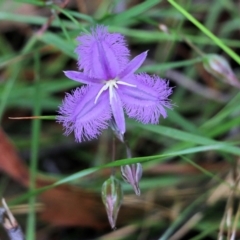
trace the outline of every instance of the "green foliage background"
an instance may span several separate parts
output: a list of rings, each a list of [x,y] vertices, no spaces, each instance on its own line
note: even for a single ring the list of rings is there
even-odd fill
[[[239,141],[240,105],[240,90],[226,81],[222,81],[205,71],[202,64],[205,57],[213,53],[224,56],[228,60],[237,79],[240,73],[239,3],[231,0],[191,1],[187,0],[175,1],[152,0],[142,1],[129,1],[124,11],[115,13],[121,1],[103,0],[92,14],[81,13],[75,8],[61,8],[57,2],[49,2],[30,0],[18,0],[9,5],[4,1],[0,3],[0,22],[23,23],[30,27],[32,33],[25,34],[22,42],[17,49],[6,34],[9,30],[0,32],[0,114],[3,128],[8,134],[20,153],[28,151],[29,155],[29,168],[31,175],[30,189],[17,196],[11,204],[16,205],[28,201],[30,208],[25,226],[27,239],[32,240],[36,238],[36,231],[40,229],[34,208],[38,193],[65,183],[76,185],[100,194],[101,185],[104,180],[103,176],[95,177],[89,185],[83,178],[92,173],[96,174],[104,168],[139,162],[143,164],[145,174],[141,180],[142,198],[151,203],[147,196],[153,192],[160,192],[155,199],[158,205],[155,210],[161,212],[161,206],[167,208],[173,214],[175,207],[179,209],[174,217],[166,219],[159,215],[156,222],[151,220],[151,213],[146,211],[146,217],[125,224],[137,226],[138,232],[132,233],[121,239],[169,239],[188,223],[193,223],[187,233],[180,239],[217,239],[221,221],[225,210],[217,204],[224,200],[224,206],[234,187],[226,180],[226,176],[233,171],[238,175],[239,171],[237,163],[240,153]],[[140,70],[167,78],[175,88],[171,98],[175,106],[173,111],[169,111],[169,118],[160,121],[159,125],[143,125],[131,120],[127,120],[127,139],[135,157],[129,160],[119,149],[116,162],[109,163],[111,158],[111,131],[107,131],[97,140],[90,143],[76,144],[72,135],[68,137],[63,136],[61,126],[52,121],[65,93],[78,86],[76,82],[70,81],[62,74],[63,70],[74,68],[77,57],[74,51],[76,44],[75,38],[82,32],[97,24],[108,25],[110,31],[119,32],[126,36],[133,56],[149,48],[148,60]],[[76,170],[70,174],[45,172],[39,168],[40,155],[50,146],[59,148],[71,144],[74,149],[74,157],[84,166],[89,166],[81,171]],[[35,6],[39,9],[50,9],[55,17],[50,27],[39,33],[41,26],[47,22],[48,17],[37,15],[25,15],[14,11],[26,3]],[[151,170],[161,168],[161,163],[176,167],[190,165],[199,170],[198,174],[186,173],[162,172],[152,175]],[[35,180],[38,173],[55,178],[55,183],[42,189],[36,190]],[[209,197],[221,184],[227,184],[229,191],[227,196],[223,194],[214,205],[208,204]],[[216,172],[202,166],[211,163],[226,163],[226,167]],[[9,120],[8,116],[42,116],[42,120]],[[161,196],[171,190],[176,190],[169,205],[161,201]],[[132,189],[124,183],[125,196],[132,196]],[[3,176],[1,182],[3,196],[7,185]],[[191,189],[193,194],[181,197],[182,191]],[[197,212],[203,216],[197,221],[190,221]],[[167,32],[159,30],[159,24],[166,26]],[[238,200],[238,190],[236,186],[234,196]],[[232,220],[238,224],[238,220],[233,213]],[[209,89],[214,90],[216,94],[212,95]],[[233,210],[238,214],[233,205]]]

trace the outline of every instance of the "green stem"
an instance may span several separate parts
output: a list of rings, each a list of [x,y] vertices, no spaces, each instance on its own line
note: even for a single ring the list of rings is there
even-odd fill
[[[38,154],[39,140],[40,124],[41,124],[40,120],[37,120],[32,122],[32,126],[31,149],[30,170],[30,179],[29,190],[33,192],[36,188],[36,180],[37,170]],[[35,81],[35,87],[34,102],[34,106],[33,115],[40,115],[41,111],[40,103],[40,99],[39,82],[40,63],[39,54],[37,51],[34,56]],[[34,240],[35,238],[36,227],[35,206],[36,198],[34,195],[29,198],[29,212],[27,222],[27,228],[26,239],[29,240]]]

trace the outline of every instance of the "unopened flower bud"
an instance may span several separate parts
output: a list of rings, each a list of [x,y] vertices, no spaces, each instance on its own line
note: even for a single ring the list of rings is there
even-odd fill
[[[134,189],[135,193],[135,194],[139,196],[140,194],[139,182],[142,176],[142,167],[140,163],[136,163],[136,164],[127,165],[123,166],[121,166],[121,171],[123,179],[130,184],[131,184]]]
[[[113,176],[112,176],[102,184],[102,200],[104,204],[106,209],[109,222],[113,230],[115,227],[116,221],[120,207],[122,202],[123,196],[123,194],[120,182]]]
[[[219,55],[215,54],[209,54],[204,58],[203,63],[204,68],[211,74],[220,79],[234,86],[236,86],[240,87],[240,84],[234,73],[229,64],[225,58]]]
[[[164,23],[163,25],[162,23],[158,25],[159,29],[160,30],[165,33],[169,34],[169,32],[168,28]]]

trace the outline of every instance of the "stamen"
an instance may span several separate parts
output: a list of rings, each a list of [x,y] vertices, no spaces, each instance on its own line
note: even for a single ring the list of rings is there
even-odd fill
[[[112,104],[113,92],[114,92],[113,85],[110,85],[109,88],[109,96],[110,104]]]
[[[118,84],[127,86],[132,87],[138,87],[135,85],[129,84],[125,82],[121,81],[117,81]]]
[[[103,86],[98,93],[95,99],[94,103],[95,105],[97,101],[100,96],[103,92],[104,91],[108,89],[108,85],[107,84]]]
[[[136,87],[136,85],[129,84],[125,82],[121,81],[116,80],[118,79],[114,79],[112,80],[104,81],[104,86],[101,88],[96,97],[94,103],[95,105],[97,102],[97,101],[103,92],[107,90],[109,87],[109,92],[110,102],[111,102],[113,97],[114,91],[114,87],[117,88],[118,88],[118,84],[127,86],[132,87]]]

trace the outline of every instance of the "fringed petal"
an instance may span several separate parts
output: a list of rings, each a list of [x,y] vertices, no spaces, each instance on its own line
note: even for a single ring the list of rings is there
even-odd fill
[[[116,76],[119,70],[119,65],[117,61],[117,59],[112,51],[112,50],[104,41],[100,43],[100,42],[97,41],[97,48],[95,52],[96,56],[98,56],[98,60],[97,64],[100,66],[96,65],[98,68],[99,73],[100,72],[102,71],[102,73],[103,79],[107,80],[108,79],[114,79]]]
[[[96,94],[100,89],[97,87],[91,87],[88,86],[84,87],[78,88],[70,94],[67,94],[62,104],[59,108],[59,116],[57,116],[57,120],[62,123],[65,129],[65,135],[69,135],[73,130],[74,132],[76,141],[81,142],[86,140],[90,140],[95,138],[101,134],[102,130],[108,128],[108,122],[111,118],[111,110],[109,102],[109,96],[107,92],[103,93],[96,104],[94,102]]]
[[[118,33],[109,33],[106,27],[100,25],[93,29],[92,30],[91,34],[84,34],[77,38],[79,45],[76,49],[76,52],[78,56],[78,65],[80,70],[83,69],[84,73],[90,76],[98,78],[102,78],[106,81],[106,72],[103,67],[101,63],[102,59],[102,55],[99,51],[99,43],[103,50],[106,59],[109,64],[110,73],[111,77],[115,77],[117,73],[123,70],[128,62],[129,51],[126,45],[126,41],[122,35]]]
[[[159,121],[159,117],[162,116],[165,118],[167,117],[167,113],[165,108],[171,108],[172,106],[168,97],[172,92],[172,88],[169,87],[168,81],[163,80],[156,76],[150,76],[147,74],[140,74],[134,75],[128,78],[127,82],[136,85],[136,88],[119,85],[119,89],[118,92],[122,101],[127,114],[130,118],[134,118],[139,121],[145,124],[151,123],[152,124],[157,124]]]

